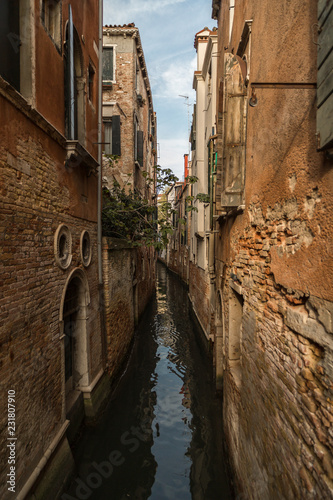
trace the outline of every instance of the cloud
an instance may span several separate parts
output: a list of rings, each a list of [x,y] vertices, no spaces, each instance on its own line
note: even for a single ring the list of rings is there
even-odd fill
[[[123,18],[125,11],[128,18],[138,15],[146,13],[154,13],[152,12],[160,13],[161,9],[183,3],[187,0],[140,0],[140,2],[137,0],[114,0],[110,1],[106,0],[104,3],[104,18],[106,19],[110,18],[112,21],[117,23],[119,18]]]

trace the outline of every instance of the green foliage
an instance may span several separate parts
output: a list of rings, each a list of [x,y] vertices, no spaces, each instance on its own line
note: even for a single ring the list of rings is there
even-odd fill
[[[153,245],[156,239],[156,207],[132,191],[126,192],[125,188],[121,188],[118,182],[114,181],[113,188],[110,190],[106,188],[103,189],[103,200],[102,221],[103,235],[113,237],[126,239],[132,242],[133,245],[144,244],[147,246]]]
[[[200,202],[205,203],[207,203],[205,204],[210,203],[210,198],[209,194],[199,193],[196,195],[196,199]]]
[[[174,229],[170,221],[173,211],[170,203],[166,202],[160,206],[161,217],[157,221],[157,205],[141,196],[137,191],[128,189],[130,178],[130,173],[124,187],[114,180],[112,189],[103,188],[103,195],[102,226],[103,235],[118,238],[127,239],[135,246],[154,246],[157,250],[166,246],[168,239],[168,235],[173,233]],[[145,178],[147,187],[151,188],[156,193],[164,190],[179,180],[170,169],[162,169],[158,164],[154,169],[153,177],[150,177],[146,171],[141,174]],[[109,156],[110,165],[113,166],[117,161],[117,157]]]
[[[157,205],[141,196],[136,190],[128,189],[132,175],[128,173],[128,179],[123,187],[115,180],[111,189],[103,188],[102,228],[104,236],[126,239],[136,246],[154,246],[157,250],[163,248],[167,245],[169,235],[173,234],[172,215],[177,213],[172,207],[170,202],[165,201],[159,204],[159,211],[157,211]],[[170,169],[164,169],[156,164],[151,178],[147,172],[141,172],[147,187],[153,190],[156,198],[157,193],[164,192],[179,180]],[[197,208],[193,206],[193,201],[197,200],[205,203],[209,203],[209,196],[201,193],[196,196],[186,196],[186,212],[197,211]],[[115,166],[118,162],[118,156],[108,155],[110,166]],[[189,184],[193,184],[199,180],[196,176],[188,176],[185,181]],[[178,224],[186,226],[186,219],[178,219]]]

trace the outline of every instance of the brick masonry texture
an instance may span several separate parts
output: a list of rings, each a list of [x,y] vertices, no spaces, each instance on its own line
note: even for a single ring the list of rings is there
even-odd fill
[[[155,251],[151,248],[133,248],[125,241],[112,238],[103,238],[103,264],[104,286],[105,320],[107,343],[107,368],[109,375],[113,378],[117,375],[128,353],[138,321],[149,301],[155,288]]]
[[[275,218],[270,210],[268,219],[263,217],[258,206],[250,208],[251,225],[246,227],[240,238],[236,257],[226,272],[227,277],[231,271],[241,289],[244,301],[242,326],[241,369],[240,380],[230,364],[226,374],[225,414],[228,430],[230,449],[237,450],[235,456],[238,470],[247,470],[249,478],[244,498],[273,498],[278,490],[280,498],[296,498],[301,491],[303,498],[327,498],[331,497],[333,476],[331,427],[333,422],[332,399],[332,340],[329,336],[332,332],[333,307],[331,302],[312,296],[306,292],[285,287],[277,283],[271,268],[271,253],[276,250],[279,255],[292,255],[311,239],[306,223],[299,222],[294,202],[292,212],[294,217],[289,219],[291,207],[288,201],[279,213],[281,218]],[[229,280],[225,280],[224,297],[230,294]],[[282,215],[283,209],[288,210],[288,221]],[[230,340],[226,327],[226,344]],[[253,492],[253,482],[258,490]]]
[[[2,395],[11,388],[16,391],[17,410],[16,421],[18,432],[16,469],[17,489],[28,478],[64,421],[64,370],[63,341],[60,337],[59,315],[61,299],[70,273],[76,268],[82,269],[88,281],[90,300],[87,323],[89,350],[89,375],[91,382],[102,366],[102,355],[98,298],[97,261],[97,226],[94,212],[89,206],[94,204],[94,190],[97,186],[95,177],[87,178],[85,172],[66,171],[64,165],[64,152],[58,144],[40,131],[16,110],[12,110],[12,124],[1,132],[3,140],[0,149],[0,220],[1,234],[0,264],[1,270],[0,321],[1,343],[1,385]],[[72,261],[70,267],[64,271],[56,265],[54,251],[54,236],[59,224],[67,224],[72,236]],[[7,449],[3,444],[6,439],[6,412],[1,411],[1,497],[5,498],[7,463]],[[92,247],[92,262],[86,270],[82,265],[80,254],[80,235],[83,230],[89,231]],[[15,133],[16,144],[13,143],[11,127],[17,127]],[[0,106],[6,110],[8,104],[2,100]]]
[[[247,106],[245,170],[244,203],[241,211],[226,214],[217,225],[215,252],[216,291],[222,298],[224,377],[223,385],[225,434],[235,475],[240,499],[254,499],[333,498],[332,443],[333,358],[332,325],[333,308],[332,232],[332,164],[323,152],[317,152],[316,135],[316,89],[282,88],[256,88],[257,107]],[[317,82],[317,49],[308,26],[317,22],[317,5],[309,0],[289,2],[283,1],[272,11],[270,2],[246,0],[235,6],[232,34],[229,41],[229,13],[222,2],[218,12],[219,50],[234,53],[244,50],[249,64],[248,100],[256,82]],[[223,184],[225,175],[222,125],[223,99],[220,93],[217,152],[219,157],[218,183]],[[249,44],[239,44],[246,22],[252,19]],[[218,79],[224,79],[224,56],[219,59]],[[294,63],[302,49],[302,64]],[[238,360],[232,348],[239,346]],[[223,210],[217,199],[217,210]]]

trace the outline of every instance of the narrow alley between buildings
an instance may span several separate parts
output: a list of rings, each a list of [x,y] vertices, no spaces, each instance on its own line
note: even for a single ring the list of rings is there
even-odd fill
[[[209,354],[203,343],[203,338],[192,314],[185,287],[163,265],[157,263],[157,293],[140,323],[125,371],[105,411],[93,426],[86,427],[74,450],[76,474],[68,491],[61,496],[62,500],[84,499],[99,500],[110,498],[114,500],[131,499],[200,499],[211,500],[221,498],[228,500],[231,496],[222,436],[222,413],[221,402],[215,395]]]

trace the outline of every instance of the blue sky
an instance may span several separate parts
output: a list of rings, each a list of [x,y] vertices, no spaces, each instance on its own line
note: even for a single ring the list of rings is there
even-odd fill
[[[178,177],[182,179],[183,171],[183,155],[189,152],[188,133],[188,109],[186,102],[190,102],[190,121],[192,114],[192,109],[195,98],[195,94],[192,88],[193,74],[196,68],[196,52],[194,48],[194,35],[206,26],[211,29],[217,24],[211,17],[212,0],[104,0],[104,25],[125,24],[133,22],[139,29],[153,95],[154,108],[157,114],[159,149],[160,153],[159,164],[164,168],[171,168]],[[190,97],[188,101],[178,95],[186,95]]]

